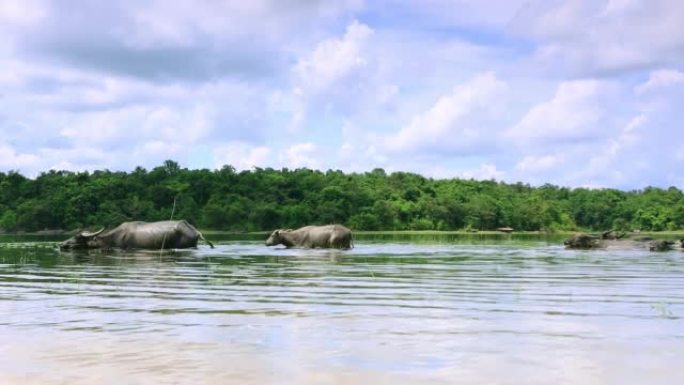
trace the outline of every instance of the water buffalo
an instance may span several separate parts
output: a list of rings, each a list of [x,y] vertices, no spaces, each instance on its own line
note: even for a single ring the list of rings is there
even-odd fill
[[[667,251],[672,249],[675,243],[674,241],[664,240],[656,240],[649,243],[649,250],[652,251]]]
[[[606,240],[616,240],[624,238],[627,235],[626,232],[622,231],[619,232],[614,229],[610,229],[612,230],[605,231],[601,233],[601,239]]]
[[[307,226],[294,230],[289,229],[287,230],[280,229],[273,231],[266,241],[266,246],[273,246],[282,244],[289,248],[291,247],[306,248],[331,248],[348,249],[353,247],[351,230],[341,225],[333,224],[334,225],[316,226]]]
[[[564,241],[564,245],[568,248],[575,249],[585,249],[600,248],[605,246],[600,237],[582,233],[574,235],[571,239]]]
[[[104,231],[104,229],[94,232],[80,232],[71,238],[59,244],[61,250],[102,248],[107,249],[117,248],[128,249],[175,249],[196,247],[200,239],[206,242],[213,248],[213,244],[204,238],[202,234],[185,220],[180,221],[140,222],[125,222],[112,230]]]

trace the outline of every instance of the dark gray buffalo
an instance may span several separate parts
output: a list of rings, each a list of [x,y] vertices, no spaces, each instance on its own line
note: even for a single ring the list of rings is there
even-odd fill
[[[592,249],[605,247],[605,243],[601,239],[600,237],[587,234],[581,233],[575,235],[571,238],[564,241],[565,246],[570,249]]]
[[[649,243],[649,250],[652,251],[665,251],[672,250],[673,246],[675,243],[674,241],[666,240],[655,240]]]
[[[108,249],[118,248],[125,249],[179,249],[196,247],[200,239],[206,242],[213,248],[213,244],[205,239],[197,229],[184,220],[178,221],[142,222],[125,222],[112,230],[104,231],[104,229],[94,232],[80,232],[71,238],[59,244],[61,250],[84,249],[91,249],[95,248]]]
[[[329,248],[348,249],[353,247],[351,230],[341,225],[335,224],[334,225],[316,226],[308,226],[293,230],[290,229],[286,230],[280,229],[273,231],[266,241],[266,246],[273,246],[281,244],[287,247],[308,248]]]

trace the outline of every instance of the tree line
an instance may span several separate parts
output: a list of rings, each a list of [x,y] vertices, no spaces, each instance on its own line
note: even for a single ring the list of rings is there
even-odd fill
[[[47,171],[32,180],[14,171],[0,173],[0,229],[4,231],[36,231],[48,229],[71,229],[101,226],[111,227],[125,221],[136,220],[151,221],[182,217],[202,229],[233,231],[255,231],[297,227],[309,224],[342,223],[355,230],[488,230],[506,227],[527,231],[637,229],[648,231],[679,230],[684,228],[684,194],[676,187],[665,189],[653,187],[630,191],[561,187],[548,184],[536,187],[521,183],[507,183],[491,180],[433,179],[406,172],[386,173],[382,168],[363,173],[347,173],[337,170],[284,169],[260,168],[238,172],[230,165],[218,170],[181,168],[175,161],[167,160],[161,165],[150,170],[139,167],[130,172],[97,171],[89,172]]]

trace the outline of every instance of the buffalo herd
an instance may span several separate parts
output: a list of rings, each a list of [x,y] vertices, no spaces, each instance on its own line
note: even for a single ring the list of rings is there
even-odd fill
[[[618,233],[613,230],[609,230],[597,235],[593,234],[579,233],[564,241],[565,248],[574,249],[590,249],[605,248],[611,246],[637,248],[643,248],[647,247],[649,251],[665,251],[672,250],[678,242],[680,247],[684,248],[684,239],[677,241],[660,239],[656,239],[646,236],[627,236],[625,232]]]
[[[213,249],[213,244],[204,238],[201,232],[185,220],[169,221],[154,222],[125,222],[113,229],[106,231],[102,229],[94,232],[80,231],[75,235],[59,244],[60,250],[107,249],[145,249],[150,250],[196,248],[200,240],[205,242]],[[283,245],[288,248],[322,248],[349,249],[354,246],[351,229],[338,224],[321,226],[307,226],[296,229],[278,229],[273,231],[265,242],[266,246]],[[672,250],[676,245],[677,241],[658,239],[641,236],[629,236],[625,233],[611,230],[596,234],[578,233],[563,242],[567,249],[597,249],[612,246],[618,246],[634,248],[646,247],[651,251],[663,251]],[[684,247],[684,238],[678,241],[680,247]]]
[[[104,228],[94,232],[80,231],[75,235],[59,244],[60,250],[115,249],[137,249],[152,250],[173,249],[196,248],[200,240],[205,241],[211,248],[215,248],[197,229],[185,220],[169,221],[154,222],[125,222],[113,229],[105,231]],[[281,244],[287,247],[308,248],[325,248],[348,249],[353,247],[351,230],[339,224],[322,226],[307,226],[295,230],[289,229],[285,230],[281,229],[273,231],[266,242],[267,247]]]

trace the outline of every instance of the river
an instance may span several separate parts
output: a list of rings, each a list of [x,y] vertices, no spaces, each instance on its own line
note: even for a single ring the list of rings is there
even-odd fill
[[[235,236],[218,241],[215,250],[203,245],[196,250],[171,252],[59,253],[47,239],[0,237],[0,384],[454,384],[680,384],[684,376],[684,251],[656,253],[641,249],[576,251],[564,249],[558,239],[528,237],[374,236],[358,237],[354,250],[336,251],[266,248],[261,238]]]

